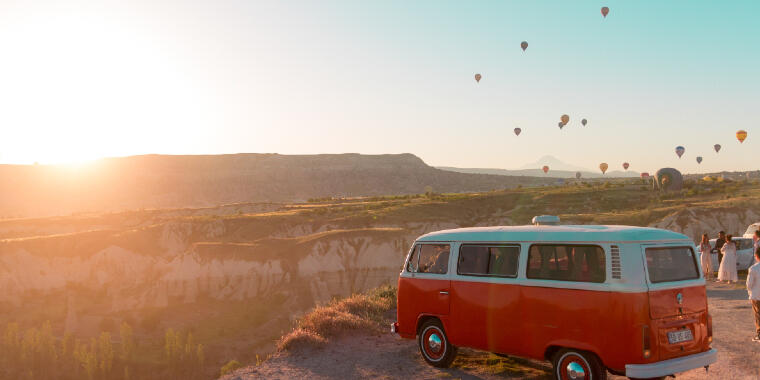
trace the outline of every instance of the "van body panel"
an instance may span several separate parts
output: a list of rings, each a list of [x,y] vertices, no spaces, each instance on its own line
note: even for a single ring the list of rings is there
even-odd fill
[[[500,283],[454,280],[451,284],[451,313],[450,318],[453,325],[458,326],[450,332],[451,344],[496,352],[505,352],[511,349],[515,342],[522,340],[520,324],[515,322],[521,320],[520,286],[504,282]]]
[[[693,285],[689,287],[679,287],[661,290],[653,289],[649,291],[649,303],[650,315],[652,319],[659,319],[669,317],[681,316],[685,314],[692,314],[705,311],[707,307],[706,302],[706,290],[704,285]]]
[[[408,334],[416,334],[416,324],[419,315],[426,315],[443,316],[449,314],[450,295],[445,293],[449,291],[449,278],[435,278],[423,277],[418,275],[414,277],[399,277],[398,288],[397,310],[404,310],[404,313],[399,313],[399,331]]]
[[[707,339],[707,312],[700,312],[698,313],[688,314],[665,318],[653,321],[653,330],[656,334],[658,351],[656,356],[658,360],[666,360],[693,354],[709,350],[710,344]],[[692,330],[693,340],[676,344],[671,344],[668,339],[668,333],[686,329]]]
[[[598,336],[604,341],[601,352],[595,352],[606,366],[618,372],[624,371],[625,365],[634,363],[639,364],[654,361],[654,357],[644,358],[643,353],[643,328],[649,324],[648,297],[647,292],[629,293],[614,292],[610,294],[608,303],[596,309],[601,310],[598,323],[588,334]],[[649,328],[650,339],[654,340],[654,335]]]
[[[513,351],[518,350],[518,354],[538,359],[544,359],[544,353],[548,347],[559,342],[572,345],[570,347],[589,350],[603,356],[606,338],[604,334],[589,334],[589,331],[609,331],[616,328],[616,321],[605,318],[603,313],[599,313],[599,305],[609,304],[610,292],[526,286],[520,288],[521,299],[521,327],[523,334],[520,347],[510,347]]]

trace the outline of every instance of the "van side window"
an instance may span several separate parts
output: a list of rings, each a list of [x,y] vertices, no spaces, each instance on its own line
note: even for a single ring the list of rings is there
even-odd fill
[[[448,265],[450,246],[447,244],[421,244],[420,247],[418,272],[421,273],[446,274],[448,270]]]
[[[412,250],[409,256],[406,267],[407,272],[417,272],[418,263],[419,255],[420,245],[415,245]]]
[[[516,277],[517,273],[520,250],[520,246],[500,246],[478,245],[465,244],[461,246],[459,256],[457,273],[465,275],[505,277]]]
[[[553,245],[538,244],[530,246],[527,273],[528,278],[566,281],[595,282],[599,283],[605,281],[606,276],[604,251],[601,247],[586,245],[569,245],[561,244]]]

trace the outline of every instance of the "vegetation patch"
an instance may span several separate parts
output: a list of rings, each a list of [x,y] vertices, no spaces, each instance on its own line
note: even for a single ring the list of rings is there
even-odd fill
[[[393,286],[387,285],[363,294],[356,294],[341,300],[335,300],[324,306],[318,306],[301,318],[292,332],[282,337],[277,345],[279,350],[297,351],[306,348],[318,348],[324,346],[330,338],[340,336],[348,332],[365,331],[380,331],[383,325],[383,316],[396,306],[396,290]]]

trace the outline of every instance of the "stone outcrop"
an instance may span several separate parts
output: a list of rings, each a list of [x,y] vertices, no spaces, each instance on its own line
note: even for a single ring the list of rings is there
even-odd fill
[[[203,299],[239,301],[281,294],[308,306],[396,282],[405,255],[412,241],[426,232],[468,225],[512,225],[507,212],[495,210],[489,215],[462,215],[459,220],[408,221],[401,226],[380,226],[350,229],[340,229],[327,223],[308,223],[304,220],[273,226],[254,218],[214,219],[178,219],[156,224],[141,223],[142,227],[118,231],[88,231],[39,237],[0,240],[0,302],[21,307],[30,295],[58,295],[73,297],[72,289],[84,290],[93,298],[67,298],[66,303],[65,329],[74,331],[86,316],[78,312],[78,302],[101,305],[105,312],[113,312],[166,307],[175,304],[191,304]],[[720,229],[740,236],[749,224],[760,221],[760,214],[750,209],[693,207],[679,210],[649,224],[653,226],[681,232],[696,239],[704,232],[714,235]],[[241,241],[240,236],[251,239]]]

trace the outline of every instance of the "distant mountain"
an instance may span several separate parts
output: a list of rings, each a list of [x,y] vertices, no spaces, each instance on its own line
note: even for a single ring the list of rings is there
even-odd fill
[[[584,172],[591,172],[589,169],[573,165],[567,164],[553,156],[547,155],[542,157],[535,162],[526,164],[518,169],[541,169],[544,165],[549,166],[551,170],[564,171],[570,171],[574,173],[579,171]]]
[[[43,165],[0,165],[0,218],[63,215],[78,212],[96,212],[146,208],[205,207],[238,202],[285,202],[332,196],[344,197],[407,194],[420,194],[431,188],[434,192],[466,192],[545,184],[555,182],[542,174],[536,177],[492,175],[477,173],[460,173],[433,168],[413,154],[376,155],[344,154],[302,155],[253,154],[184,156],[150,155],[103,159],[80,169]]]
[[[486,168],[467,168],[445,167],[435,167],[444,170],[462,173],[477,174],[486,174],[508,176],[528,176],[539,177],[562,178],[575,178],[577,171],[559,170],[555,170],[550,166],[549,172],[545,174],[540,167],[535,169],[522,169],[514,170]],[[600,171],[594,172],[581,170],[582,178],[604,178],[627,177],[639,177],[640,173],[631,171],[609,171],[603,175]]]
[[[549,155],[545,155],[535,162],[524,165],[519,169],[476,168],[466,168],[446,167],[440,166],[436,168],[455,172],[473,174],[484,174],[508,176],[527,176],[540,177],[563,178],[576,178],[576,173],[581,172],[583,178],[600,178],[623,177],[639,177],[640,173],[632,171],[609,171],[604,175],[598,170],[593,170],[565,163],[557,158]],[[542,166],[549,166],[550,169],[548,173],[543,173]]]

